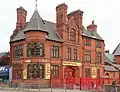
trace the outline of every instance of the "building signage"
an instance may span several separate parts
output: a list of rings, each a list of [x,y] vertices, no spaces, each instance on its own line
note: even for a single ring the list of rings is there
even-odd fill
[[[45,79],[50,79],[50,72],[51,68],[50,70],[51,66],[50,68],[50,63],[46,63],[45,68]]]
[[[73,62],[63,61],[63,65],[70,66],[81,66],[81,63],[77,62]]]
[[[26,62],[31,62],[31,60],[26,60]]]
[[[3,66],[1,67],[0,68],[0,73],[9,73],[9,66]]]
[[[96,78],[97,76],[97,68],[96,67],[92,67],[92,78]]]
[[[27,69],[25,67],[23,70],[23,79],[27,79]]]

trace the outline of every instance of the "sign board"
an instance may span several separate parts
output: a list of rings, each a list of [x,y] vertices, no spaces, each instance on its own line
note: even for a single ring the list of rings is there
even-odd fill
[[[77,62],[73,62],[63,61],[63,65],[68,66],[81,66],[81,63]]]
[[[31,62],[31,60],[26,60],[26,62]]]
[[[25,67],[23,70],[23,79],[27,79],[27,69]]]
[[[45,79],[50,79],[50,74],[51,68],[50,70],[51,66],[50,63],[46,63],[45,66]]]
[[[1,66],[0,69],[0,73],[9,73],[9,66]]]
[[[92,67],[92,78],[96,78],[97,76],[97,68],[96,67]]]

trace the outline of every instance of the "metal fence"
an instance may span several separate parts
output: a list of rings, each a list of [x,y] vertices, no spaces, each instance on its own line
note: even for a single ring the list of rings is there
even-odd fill
[[[12,83],[9,88],[11,90],[20,90],[25,91],[32,92],[36,91],[34,92],[80,92],[84,91],[83,92],[87,91],[88,92],[88,91],[95,92],[105,92],[104,89],[104,85],[111,84],[112,84],[113,79],[103,78],[95,78],[97,79],[89,78],[68,78],[64,79],[59,79],[63,81],[56,81],[56,79],[51,79],[51,83],[50,84],[46,84],[32,83],[18,82],[20,83],[14,82]],[[1,86],[2,90],[3,89],[7,88],[3,86],[3,87]],[[116,81],[118,84],[119,82],[119,80],[113,80]]]

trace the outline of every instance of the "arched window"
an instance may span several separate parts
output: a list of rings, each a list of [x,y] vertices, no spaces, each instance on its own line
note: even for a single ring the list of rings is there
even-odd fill
[[[43,57],[44,55],[44,45],[40,43],[29,43],[27,46],[27,55],[28,57],[33,56],[39,56]]]
[[[72,27],[72,29],[70,29],[70,41],[75,41],[76,39],[75,40],[76,35],[75,31]]]

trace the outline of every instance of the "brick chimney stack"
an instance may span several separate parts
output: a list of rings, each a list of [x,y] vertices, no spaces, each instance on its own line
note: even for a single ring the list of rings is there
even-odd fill
[[[94,22],[94,19],[92,22],[92,25],[91,23],[88,27],[87,25],[87,30],[90,31],[97,31],[97,26]]]
[[[26,20],[27,12],[24,8],[20,6],[21,7],[17,8],[17,18],[16,29],[20,29],[24,27],[26,23]]]
[[[17,8],[17,19],[16,26],[15,30],[14,30],[12,35],[10,36],[10,40],[15,36],[18,31],[20,31],[20,29],[24,27],[26,23],[26,20],[27,12],[24,8],[20,6],[21,7]]]
[[[82,12],[79,8],[78,10],[76,10],[68,14],[68,20],[72,15],[74,18],[75,22],[79,29],[82,29],[82,25],[83,15],[83,10]]]
[[[56,7],[56,28],[58,33],[60,34],[61,38],[65,39],[65,34],[66,36],[65,32],[66,28],[67,21],[68,23],[67,12],[68,6],[64,3],[61,4]]]
[[[109,50],[107,50],[104,52],[109,54]]]

